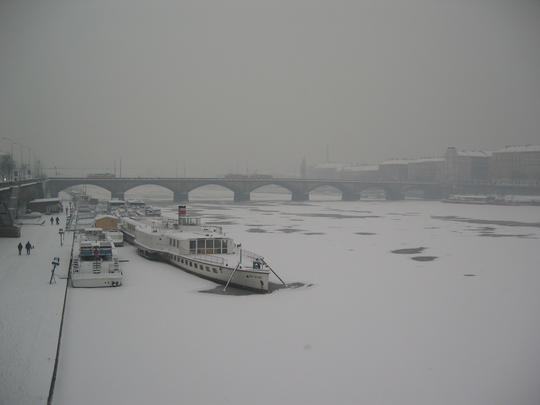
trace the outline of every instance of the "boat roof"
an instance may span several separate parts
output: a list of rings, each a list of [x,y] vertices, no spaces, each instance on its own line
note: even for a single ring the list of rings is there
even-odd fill
[[[123,220],[132,224],[147,232],[152,232],[152,228],[158,230],[161,234],[171,238],[182,239],[207,238],[225,238],[226,236],[221,227],[216,225],[183,225],[176,228],[167,228],[162,221],[143,218],[137,219],[127,218]],[[170,220],[168,223],[174,224],[174,221]]]

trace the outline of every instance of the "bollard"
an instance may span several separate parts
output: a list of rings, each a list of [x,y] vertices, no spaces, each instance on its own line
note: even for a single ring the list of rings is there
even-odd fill
[[[49,284],[56,283],[55,276],[55,270],[58,265],[59,267],[60,262],[60,258],[58,257],[54,257],[52,263],[53,267],[51,271],[51,276]]]

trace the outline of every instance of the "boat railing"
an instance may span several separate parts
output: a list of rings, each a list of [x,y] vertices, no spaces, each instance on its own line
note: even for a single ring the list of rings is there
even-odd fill
[[[218,265],[223,265],[225,262],[225,258],[221,257],[210,255],[190,253],[190,251],[182,248],[174,250],[168,250],[170,253],[183,256],[189,259],[196,260],[204,261],[214,263]]]
[[[225,259],[221,257],[215,257],[208,255],[190,255],[189,258],[193,258],[193,260],[199,260],[201,261],[214,263],[218,265],[222,265],[225,263]]]
[[[243,259],[246,258],[252,261],[256,260],[254,259],[259,259],[263,257],[261,255],[256,253],[242,248],[242,257]]]

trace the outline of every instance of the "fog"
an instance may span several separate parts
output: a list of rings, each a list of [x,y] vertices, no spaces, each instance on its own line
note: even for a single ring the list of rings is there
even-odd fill
[[[79,175],[87,169],[113,170],[113,161],[122,159],[123,175],[208,176],[230,172],[296,174],[303,156],[310,164],[325,161],[327,146],[330,160],[371,163],[394,157],[441,156],[446,147],[493,150],[512,144],[540,143],[540,1],[477,1],[396,0],[366,1],[282,0],[177,1],[107,0],[0,0],[0,135],[30,147],[46,167],[59,167],[64,175]],[[5,152],[10,146],[5,140],[0,145]]]

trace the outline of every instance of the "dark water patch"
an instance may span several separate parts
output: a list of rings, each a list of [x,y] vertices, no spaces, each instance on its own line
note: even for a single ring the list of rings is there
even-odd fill
[[[431,216],[431,218],[440,220],[460,222],[475,224],[488,225],[510,226],[513,227],[535,227],[540,228],[540,222],[522,222],[518,221],[498,220],[490,220],[476,219],[454,216]]]
[[[498,234],[489,232],[485,232],[483,233],[479,233],[478,236],[485,237],[502,238],[507,237],[511,237],[527,239],[539,239],[533,234]]]
[[[235,225],[239,224],[237,222],[229,221],[210,221],[206,224],[211,225]]]
[[[282,204],[285,205],[302,206],[312,206],[315,205],[310,203],[304,202],[286,201],[285,201],[283,201]]]
[[[250,211],[258,212],[271,213],[276,213],[281,211],[275,210],[270,210],[268,209],[266,210],[258,208],[250,208]]]
[[[240,217],[230,216],[232,215],[213,214],[207,214],[209,215],[204,215],[204,218],[207,220],[226,220],[241,219]]]
[[[427,248],[423,247],[419,247],[415,248],[406,248],[402,249],[392,250],[391,253],[398,254],[417,254],[422,252]]]
[[[368,232],[355,232],[356,235],[362,235],[367,236],[376,235],[376,233]]]
[[[435,256],[415,256],[410,258],[412,259],[412,260],[424,262],[432,261],[438,258]]]
[[[494,232],[497,229],[493,227],[469,227],[465,230],[473,232],[490,233]]]
[[[273,225],[267,224],[245,224],[246,226],[255,227],[266,227],[271,226]]]
[[[251,229],[247,229],[246,232],[255,233],[267,233],[268,231],[264,229],[260,228],[249,228]]]
[[[209,203],[203,204],[199,204],[195,203],[195,210],[200,211],[207,209],[214,210],[231,210],[231,207],[229,206],[218,203],[213,203],[207,204]]]
[[[465,277],[475,277],[478,275],[474,274],[464,274]]]
[[[325,209],[329,211],[341,212],[345,212],[364,213],[370,213],[373,211],[367,210],[360,210],[348,209],[330,208]]]
[[[224,291],[224,285],[217,285],[216,287],[206,290],[199,290],[198,293],[203,293],[221,295],[238,296],[263,295],[274,292],[280,290],[308,288],[315,286],[313,283],[307,283],[295,282],[289,283],[285,286],[279,283],[269,282],[268,293],[259,292],[248,290],[230,286]]]
[[[291,233],[302,232],[305,230],[293,228],[280,228],[282,229],[277,229],[277,231],[285,233]]]
[[[292,213],[284,212],[281,214],[286,215],[316,218],[321,218],[344,219],[357,219],[374,218],[378,218],[381,216],[367,215],[353,215],[335,214],[313,213]]]
[[[387,214],[389,215],[396,216],[416,216],[421,214],[417,212],[409,212],[399,213],[391,212]]]
[[[304,235],[325,235],[325,233],[321,232],[308,232],[304,233]]]

